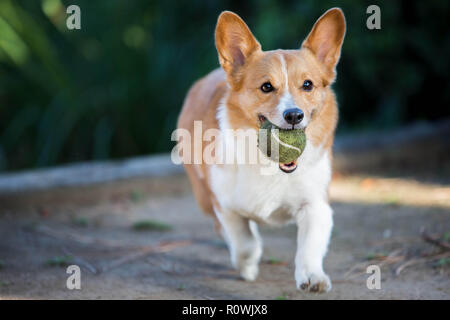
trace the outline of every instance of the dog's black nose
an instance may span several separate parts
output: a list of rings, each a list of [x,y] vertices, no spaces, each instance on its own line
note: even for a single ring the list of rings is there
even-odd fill
[[[304,116],[304,115],[303,111],[297,108],[291,108],[293,109],[288,109],[283,112],[284,120],[285,118],[286,122],[292,125],[295,125],[301,122]]]

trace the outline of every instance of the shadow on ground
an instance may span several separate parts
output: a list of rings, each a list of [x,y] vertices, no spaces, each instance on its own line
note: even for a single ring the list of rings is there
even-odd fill
[[[0,211],[0,299],[30,298],[51,299],[334,299],[450,299],[449,258],[439,258],[440,249],[421,238],[420,231],[423,227],[431,234],[447,234],[450,229],[450,193],[445,185],[422,184],[416,181],[367,177],[343,176],[334,179],[331,190],[332,204],[335,211],[335,225],[325,267],[333,282],[331,293],[320,295],[299,293],[295,288],[293,259],[295,254],[296,227],[292,226],[276,229],[262,228],[265,249],[259,278],[254,283],[247,283],[239,279],[236,272],[231,268],[225,243],[215,234],[213,220],[201,214],[194,200],[184,175],[163,181],[150,181],[134,180],[86,188],[54,190],[3,199]],[[371,263],[381,266],[381,290],[369,290],[366,285],[365,267]],[[78,264],[82,269],[81,290],[67,290],[67,264]],[[430,194],[422,199],[418,195],[424,190]]]

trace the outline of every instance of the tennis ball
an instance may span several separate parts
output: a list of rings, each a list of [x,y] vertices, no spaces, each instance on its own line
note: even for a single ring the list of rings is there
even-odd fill
[[[269,121],[265,119],[260,128],[258,138],[258,146],[262,152],[272,160],[281,163],[289,163],[298,159],[305,149],[306,143],[306,136],[303,129],[291,129],[293,130],[282,129],[273,124]],[[272,148],[278,148],[278,156],[273,152]]]

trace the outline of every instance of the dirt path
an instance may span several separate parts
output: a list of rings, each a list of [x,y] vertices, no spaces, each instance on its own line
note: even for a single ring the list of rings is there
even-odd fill
[[[324,295],[303,294],[295,290],[293,258],[295,253],[295,226],[276,229],[262,228],[265,249],[260,275],[256,282],[249,283],[239,280],[235,271],[231,268],[225,243],[215,234],[212,220],[201,214],[190,192],[184,176],[174,178],[169,181],[129,181],[91,188],[60,190],[24,196],[0,208],[0,299],[38,298],[68,299],[255,299],[450,299],[450,262],[448,257],[430,260],[423,257],[440,253],[438,247],[425,242],[419,234],[422,226],[431,234],[450,236],[450,186],[443,184],[421,183],[413,180],[337,175],[331,187],[332,205],[335,211],[335,227],[325,267],[333,282],[333,291]],[[82,268],[81,290],[67,290],[66,285],[66,264],[77,264]],[[369,264],[381,264],[381,290],[367,289],[365,267]],[[398,276],[394,272],[406,262],[415,263],[405,267]],[[162,225],[151,225],[152,221],[162,222]]]

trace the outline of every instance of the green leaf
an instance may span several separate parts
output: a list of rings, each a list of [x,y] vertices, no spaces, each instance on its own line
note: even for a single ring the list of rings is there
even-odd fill
[[[134,230],[139,231],[168,231],[172,230],[172,226],[168,224],[161,222],[150,220],[143,220],[141,221],[135,222],[132,227]]]

